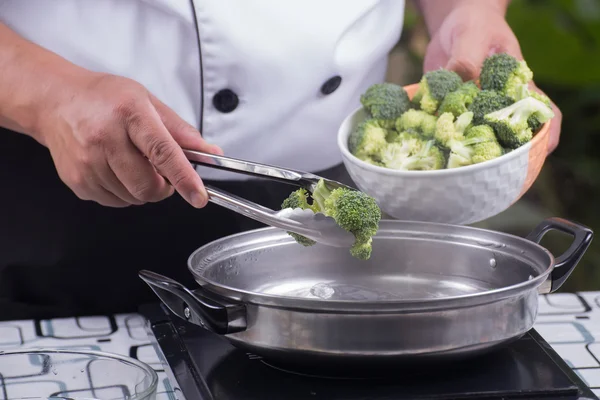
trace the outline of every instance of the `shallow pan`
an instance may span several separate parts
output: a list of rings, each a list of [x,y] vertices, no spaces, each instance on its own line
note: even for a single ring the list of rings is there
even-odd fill
[[[590,245],[594,233],[586,227],[560,218],[543,220],[526,238],[470,227],[421,222],[383,221],[373,243],[373,255],[369,261],[355,260],[346,250],[319,245],[308,248],[300,246],[284,232],[271,228],[250,231],[220,239],[198,249],[189,257],[188,266],[200,287],[191,291],[172,279],[147,271],[140,271],[140,277],[149,285],[168,308],[180,317],[225,337],[236,346],[264,357],[274,363],[339,367],[366,366],[419,361],[452,360],[482,353],[518,338],[532,328],[538,312],[538,294],[554,292],[564,283]],[[558,259],[538,243],[549,230],[558,230],[572,235],[573,243]]]

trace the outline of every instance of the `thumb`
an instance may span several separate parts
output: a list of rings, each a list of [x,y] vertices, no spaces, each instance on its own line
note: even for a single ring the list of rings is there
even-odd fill
[[[483,63],[486,58],[497,53],[507,53],[519,59],[523,58],[518,41],[504,20],[498,21],[488,21],[492,26],[487,33],[485,26],[481,26],[477,25],[478,29],[471,30],[462,28],[458,26],[453,30],[455,34],[451,35],[451,39],[449,45],[449,59],[447,63],[446,68],[456,72],[465,80],[473,80],[478,78]]]
[[[491,54],[490,47],[485,37],[475,35],[464,34],[456,36],[451,46],[449,54],[450,56],[445,68],[456,72],[465,81],[477,79],[483,62],[487,56]]]
[[[178,116],[177,113],[167,106],[151,94],[151,101],[160,116],[163,123],[174,139],[181,147],[186,149],[200,151],[212,154],[223,155],[223,151],[218,146],[210,144],[203,138],[200,132],[191,125]]]
[[[442,68],[445,68],[449,60],[446,47],[445,48],[439,35],[435,35],[432,39],[427,46],[425,56],[423,62],[423,72],[425,73]]]

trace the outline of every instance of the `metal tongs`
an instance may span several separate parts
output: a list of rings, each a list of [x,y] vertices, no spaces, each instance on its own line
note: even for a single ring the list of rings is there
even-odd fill
[[[354,236],[337,225],[334,219],[323,214],[307,210],[287,208],[279,211],[275,211],[227,192],[205,184],[209,197],[209,201],[233,211],[268,225],[301,235],[322,244],[337,247],[350,247],[354,242]],[[323,178],[313,174],[276,167],[187,149],[183,149],[186,156],[192,164],[264,178],[304,188],[311,193],[315,190],[317,183],[322,179],[329,190],[342,187],[352,190],[356,190],[341,183]]]

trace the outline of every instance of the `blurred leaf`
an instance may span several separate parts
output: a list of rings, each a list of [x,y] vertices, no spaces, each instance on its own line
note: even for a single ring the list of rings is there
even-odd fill
[[[600,1],[596,0],[575,0],[575,7],[578,17],[583,20],[592,21],[596,21],[600,19]]]
[[[520,42],[524,56],[533,71],[536,82],[549,82],[560,85],[574,85],[580,87],[600,83],[600,7],[599,0],[513,0],[507,12],[507,20]]]
[[[412,1],[408,0],[406,3],[404,15],[403,31],[409,31],[413,29],[421,20],[421,16],[418,10]]]

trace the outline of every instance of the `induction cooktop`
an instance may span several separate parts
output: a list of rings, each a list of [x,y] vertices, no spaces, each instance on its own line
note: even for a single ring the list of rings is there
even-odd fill
[[[586,385],[540,335],[533,329],[517,341],[486,355],[438,368],[432,367],[408,372],[392,369],[378,376],[332,376],[288,369],[272,365],[267,360],[234,347],[223,338],[177,317],[161,304],[151,304],[141,307],[140,311],[147,320],[147,331],[179,399],[184,400],[330,400],[473,399],[598,399]]]

